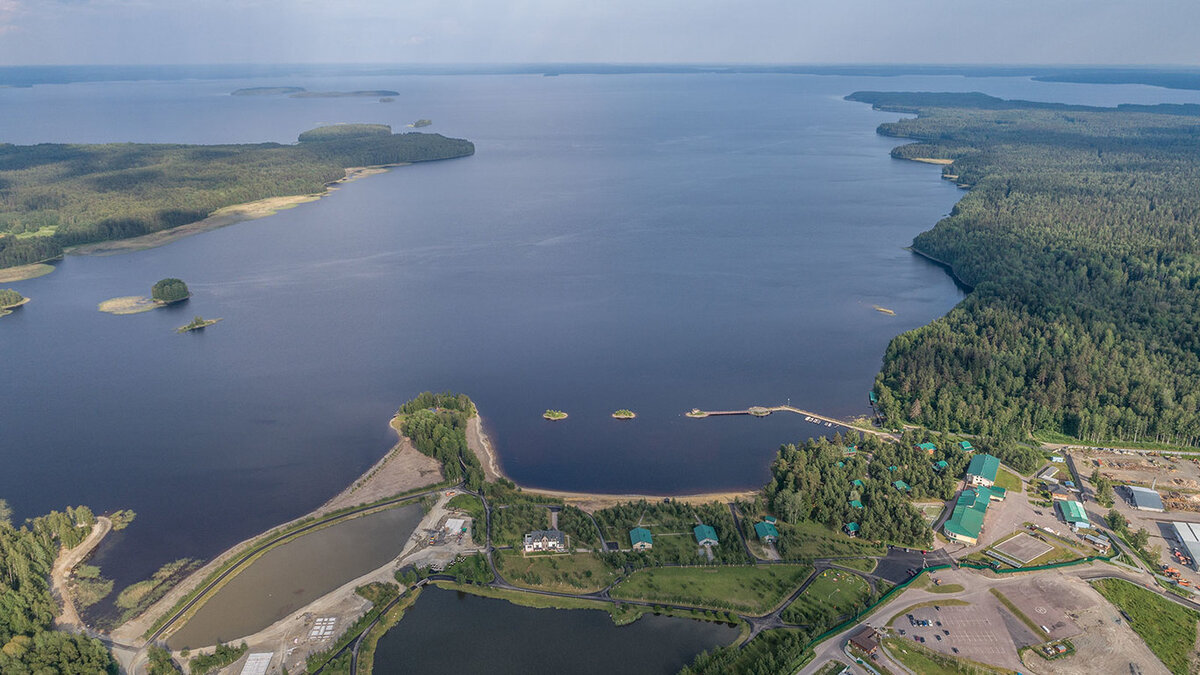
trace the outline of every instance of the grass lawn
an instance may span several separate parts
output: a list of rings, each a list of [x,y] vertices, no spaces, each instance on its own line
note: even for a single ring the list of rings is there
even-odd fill
[[[812,571],[807,565],[773,565],[769,566],[732,566],[685,568],[649,568],[638,571],[609,591],[613,598],[689,605],[761,615],[770,612],[803,582]]]
[[[960,584],[951,584],[945,583],[938,585],[932,583],[933,576],[926,574],[910,585],[909,588],[922,589],[934,593],[955,593],[963,591],[964,587]]]
[[[891,656],[912,671],[924,675],[948,675],[1009,674],[1013,671],[947,655],[924,647],[910,640],[901,638],[885,638],[882,643]]]
[[[447,507],[452,509],[456,509],[468,512],[473,519],[472,525],[473,529],[472,535],[475,535],[474,529],[478,527],[479,535],[474,537],[477,542],[483,542],[486,538],[484,532],[486,525],[486,517],[483,505],[479,498],[473,495],[465,494],[459,494],[449,500]]]
[[[877,560],[869,558],[859,558],[857,559],[840,559],[832,561],[835,564],[869,573],[874,571],[878,564]]]
[[[936,503],[931,503],[913,504],[921,512],[926,524],[932,526],[937,520],[945,508],[945,504],[941,501]]]
[[[1133,619],[1128,623],[1171,672],[1180,675],[1193,672],[1190,667],[1196,653],[1196,639],[1197,623],[1200,613],[1185,608],[1152,592],[1125,581],[1114,579],[1103,579],[1092,582],[1093,586],[1110,602]]]
[[[1023,492],[1023,485],[1020,478],[1011,472],[1004,469],[1000,469],[997,474],[995,485],[1011,492],[1019,493]]]
[[[804,522],[789,524],[780,522],[776,525],[780,533],[780,540],[776,547],[785,559],[810,559],[829,556],[885,555],[886,551],[884,546],[864,539],[853,538],[832,530],[818,523]]]
[[[526,556],[514,551],[497,551],[496,560],[500,573],[513,585],[528,588],[573,593],[585,593],[600,590],[617,579],[617,571],[608,566],[598,555],[591,553],[563,554],[543,554]]]
[[[833,625],[845,617],[847,618],[863,608],[870,602],[870,588],[867,582],[857,575],[837,570],[826,570],[820,574],[806,590],[790,605],[784,610],[782,617],[785,621],[795,624],[806,624],[823,627]]]

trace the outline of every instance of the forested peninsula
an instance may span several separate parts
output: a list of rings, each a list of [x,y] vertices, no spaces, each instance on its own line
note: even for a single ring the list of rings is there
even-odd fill
[[[341,125],[318,128],[301,134],[298,144],[185,145],[165,144],[43,144],[28,146],[0,144],[0,269],[59,258],[69,246],[133,237],[166,230],[203,219],[220,208],[269,198],[317,193],[346,176],[346,168],[428,161],[473,155],[473,143],[436,134],[410,133],[394,134],[386,125]]]
[[[931,428],[1013,438],[1041,432],[1091,441],[1161,442],[1188,445],[1200,444],[1200,254],[1200,105],[1095,107],[1003,100],[980,94],[858,92],[846,98],[889,111],[914,114],[918,117],[880,125],[879,134],[916,141],[893,150],[894,157],[953,160],[942,173],[970,190],[948,216],[914,240],[914,249],[948,265],[973,291],[945,317],[892,340],[876,383],[881,411],[891,426],[908,420]]]

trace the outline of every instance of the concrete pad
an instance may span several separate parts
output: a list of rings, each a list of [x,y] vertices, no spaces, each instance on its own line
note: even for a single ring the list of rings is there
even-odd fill
[[[1027,534],[1022,533],[992,548],[1000,553],[1025,564],[1053,550],[1054,547]]]

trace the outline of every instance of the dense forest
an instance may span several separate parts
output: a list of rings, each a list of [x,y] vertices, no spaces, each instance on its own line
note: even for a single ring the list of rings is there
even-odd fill
[[[222,207],[273,197],[319,193],[327,184],[345,177],[345,168],[453,158],[474,154],[474,145],[468,141],[421,133],[392,134],[384,125],[342,125],[303,133],[299,144],[205,145],[135,144],[43,144],[28,146],[0,144],[0,268],[57,258],[66,246],[137,236],[200,220]]]
[[[800,444],[788,444],[782,447],[771,467],[772,479],[763,490],[772,510],[785,523],[816,522],[838,531],[847,523],[856,521],[860,527],[859,535],[872,540],[926,547],[932,542],[932,533],[910,500],[924,498],[943,500],[953,497],[956,479],[966,467],[966,455],[956,449],[939,448],[933,456],[908,444],[887,443],[873,435],[861,439],[854,435],[845,439],[817,437]],[[936,471],[933,462],[947,460],[949,469]],[[912,490],[907,492],[894,486],[894,481],[904,481]],[[782,537],[780,554],[790,557]],[[850,446],[855,448],[854,454],[847,454]],[[856,500],[861,506],[851,505]]]
[[[476,414],[475,406],[466,395],[448,393],[436,394],[424,392],[400,407],[397,414],[401,416],[400,431],[411,440],[419,451],[440,461],[446,479],[454,481],[464,480],[468,490],[477,491],[483,489],[484,473],[477,457],[468,449],[465,432],[468,419]]]
[[[950,158],[943,175],[970,189],[948,217],[914,240],[914,249],[949,266],[974,291],[945,317],[892,340],[876,383],[882,412],[891,426],[906,420],[937,429],[1021,439],[1036,430],[1050,430],[1088,441],[1152,441],[1194,445],[1200,442],[1200,155],[1200,110],[1195,106],[1123,106],[1114,109],[1002,100],[979,94],[915,94],[860,92],[847,97],[885,110],[918,114],[916,118],[880,125],[879,133],[917,141],[894,149],[896,158]]]
[[[51,626],[58,607],[50,592],[48,577],[60,547],[74,547],[90,533],[96,517],[85,507],[71,508],[34,519],[19,527],[12,526],[7,505],[0,499],[0,673],[15,675],[50,673],[117,673],[117,668],[105,646],[93,639],[69,633],[52,631]]]

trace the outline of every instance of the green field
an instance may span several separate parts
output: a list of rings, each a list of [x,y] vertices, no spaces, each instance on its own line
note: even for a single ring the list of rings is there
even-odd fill
[[[1019,493],[1023,492],[1023,485],[1020,478],[1011,472],[1001,468],[998,472],[995,485],[1011,492]]]
[[[854,574],[837,570],[826,570],[820,574],[806,590],[790,605],[783,611],[782,618],[789,623],[810,625],[821,629],[832,626],[864,609],[871,601],[870,587],[865,580]]]
[[[1193,672],[1192,665],[1196,660],[1196,641],[1197,623],[1200,613],[1187,609],[1152,592],[1125,581],[1114,579],[1103,579],[1092,582],[1093,586],[1109,601],[1132,618],[1129,624],[1153,652],[1173,674],[1182,675]]]
[[[674,567],[642,569],[613,588],[609,593],[615,598],[696,606],[722,610],[731,610],[753,614],[765,614],[771,611],[802,583],[812,571],[807,565],[773,565],[769,566],[738,566],[679,568]]]
[[[600,590],[617,579],[617,572],[606,564],[598,555],[590,553],[562,554],[539,554],[526,556],[514,551],[498,551],[495,558],[499,572],[507,580],[515,586],[544,590],[573,593],[586,593]]]
[[[780,533],[780,541],[777,547],[782,555],[787,559],[810,559],[828,556],[847,556],[884,555],[886,551],[884,546],[866,540],[850,537],[813,522],[802,522],[791,524],[781,522],[776,525]]]

